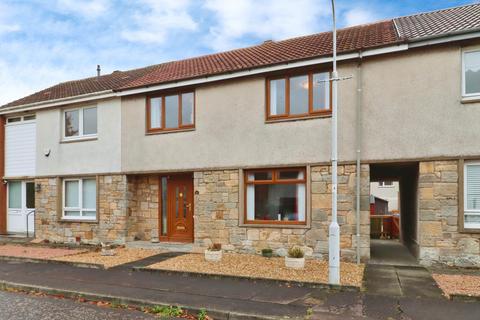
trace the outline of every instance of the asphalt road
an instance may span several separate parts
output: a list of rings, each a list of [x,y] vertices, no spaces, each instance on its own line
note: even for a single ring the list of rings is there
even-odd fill
[[[63,320],[67,319],[72,320],[92,320],[97,319],[106,320],[113,319],[117,320],[130,319],[159,319],[151,315],[145,314],[141,312],[103,307],[82,303],[67,299],[59,299],[51,297],[46,297],[32,296],[27,294],[7,292],[0,291],[0,320],[27,320],[31,319],[40,320]]]

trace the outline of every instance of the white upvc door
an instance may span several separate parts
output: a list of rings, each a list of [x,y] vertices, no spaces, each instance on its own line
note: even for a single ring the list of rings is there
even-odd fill
[[[28,217],[28,231],[33,234],[34,228],[34,213],[30,213],[35,209],[35,189],[34,182],[30,181],[9,181],[7,191],[7,232],[12,233],[27,233],[27,215]]]

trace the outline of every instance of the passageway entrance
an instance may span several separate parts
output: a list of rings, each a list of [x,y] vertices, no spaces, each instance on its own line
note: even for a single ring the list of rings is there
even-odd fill
[[[418,228],[417,199],[419,163],[386,163],[370,165],[370,240],[371,263],[395,265],[415,265],[418,257]]]

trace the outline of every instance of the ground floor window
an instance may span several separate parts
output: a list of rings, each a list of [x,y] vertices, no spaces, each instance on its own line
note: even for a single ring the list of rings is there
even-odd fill
[[[465,163],[464,174],[464,228],[469,229],[480,229],[480,161],[475,162],[471,162]]]
[[[97,184],[95,178],[87,178],[83,179],[63,179],[63,219],[70,219],[95,220],[97,215],[96,209],[97,205]]]
[[[285,224],[304,224],[306,220],[306,173],[305,168],[286,168],[284,169],[273,169],[251,170],[245,171],[245,193],[246,223]]]

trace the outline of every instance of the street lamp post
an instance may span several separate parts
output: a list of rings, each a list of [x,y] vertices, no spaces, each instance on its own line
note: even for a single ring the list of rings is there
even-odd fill
[[[335,7],[335,0],[331,0],[332,7],[333,29],[333,59],[332,84],[332,126],[331,149],[332,173],[332,220],[329,229],[329,283],[336,285],[340,284],[340,230],[337,219],[337,172],[338,152],[337,147],[338,141],[337,122],[337,86],[338,78],[336,56],[336,30]]]

